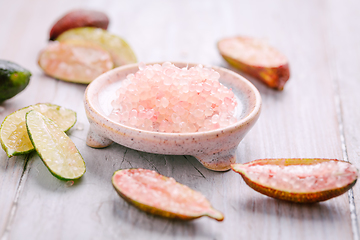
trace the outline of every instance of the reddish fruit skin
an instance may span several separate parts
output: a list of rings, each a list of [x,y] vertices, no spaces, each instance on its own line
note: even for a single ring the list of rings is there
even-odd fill
[[[256,78],[264,83],[268,86],[275,89],[279,90],[283,90],[285,83],[289,80],[290,76],[290,71],[288,62],[285,64],[274,67],[266,67],[258,65],[251,65],[228,56],[222,52],[220,45],[221,41],[218,41],[218,49],[222,57],[232,66]],[[226,40],[228,39],[223,39]]]
[[[347,191],[353,187],[356,183],[357,179],[352,182],[346,186],[330,190],[316,192],[306,193],[300,193],[290,192],[279,190],[262,185],[253,181],[247,177],[244,173],[240,172],[235,169],[237,164],[232,164],[231,168],[233,170],[241,175],[247,185],[256,191],[263,194],[277,199],[298,203],[312,203],[329,200],[330,199],[339,196]],[[245,164],[252,165],[280,164],[285,166],[292,165],[308,165],[322,162],[331,161],[342,161],[335,159],[307,159],[296,158],[292,159],[263,159],[255,160]]]
[[[50,32],[50,40],[54,40],[62,33],[68,30],[73,28],[86,27],[94,27],[101,28],[105,30],[107,29],[109,23],[109,19],[105,13],[99,11],[79,9],[80,10],[74,10],[68,13],[58,20],[53,26]]]
[[[239,61],[224,55],[222,55],[225,60],[231,65],[236,68],[256,78],[264,83],[268,86],[275,89],[279,90],[283,90],[285,84],[288,80],[290,78],[290,74],[289,65],[288,63],[275,68],[269,68],[258,66],[251,66]]]

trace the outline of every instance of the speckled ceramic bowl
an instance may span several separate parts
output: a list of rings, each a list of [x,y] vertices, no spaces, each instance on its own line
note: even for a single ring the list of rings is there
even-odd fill
[[[235,116],[239,119],[236,123],[225,128],[205,132],[187,133],[168,133],[154,132],[142,130],[123,125],[112,120],[107,116],[112,112],[111,102],[115,97],[116,90],[121,86],[122,82],[128,74],[138,72],[138,64],[133,64],[120,67],[103,74],[93,81],[87,88],[85,94],[85,108],[88,119],[90,123],[90,128],[87,139],[87,145],[96,148],[103,148],[115,142],[124,146],[141,151],[160,154],[177,155],[191,155],[197,158],[206,168],[217,171],[224,171],[230,169],[230,165],[236,162],[235,153],[238,145],[245,135],[255,123],[259,116],[261,107],[261,98],[257,89],[247,80],[241,76],[227,69],[216,67],[212,68],[220,73],[220,82],[226,86],[232,88],[238,102],[235,112]],[[194,66],[197,64],[178,63],[173,63],[179,67]]]

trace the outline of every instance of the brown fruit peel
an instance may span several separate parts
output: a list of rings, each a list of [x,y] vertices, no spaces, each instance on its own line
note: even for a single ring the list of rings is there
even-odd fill
[[[249,178],[243,166],[264,165],[276,165],[280,166],[299,165],[310,165],[324,162],[333,161],[339,161],[349,163],[341,160],[334,159],[308,158],[282,158],[280,159],[262,159],[256,160],[243,164],[232,164],[232,170],[240,174],[244,180],[247,185],[256,191],[265,195],[278,199],[292,202],[301,203],[313,203],[323,201],[325,201],[343,194],[353,187],[356,183],[357,179],[350,183],[342,187],[337,188],[329,190],[314,192],[305,193],[301,192],[291,192],[263,185],[253,181]]]
[[[54,40],[62,33],[70,29],[82,27],[92,27],[101,28],[106,30],[109,24],[109,20],[108,16],[104,13],[99,11],[80,9],[69,12],[59,19],[53,26],[51,30],[49,39]]]

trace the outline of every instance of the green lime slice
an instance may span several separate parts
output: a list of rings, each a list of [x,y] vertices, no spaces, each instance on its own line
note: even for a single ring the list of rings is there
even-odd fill
[[[80,178],[85,172],[85,163],[82,157],[78,151],[75,145],[69,137],[51,120],[35,110],[32,110],[26,113],[26,126],[30,139],[38,154],[52,174],[56,177],[63,180],[72,180]]]
[[[27,112],[31,110],[35,110],[41,113],[52,120],[58,125],[61,130],[66,131],[70,129],[76,122],[76,112],[57,105],[45,103],[41,103],[39,104],[33,105],[20,109],[9,115],[5,118],[1,126],[0,131],[0,140],[2,147],[5,151],[9,158],[16,155],[25,154],[35,149],[34,148],[30,140],[26,129],[25,120],[25,116]]]
[[[126,41],[118,36],[111,34],[107,31],[100,28],[86,27],[78,28],[67,30],[59,36],[56,40],[61,42],[65,40],[72,39],[84,40],[92,42],[98,44],[108,51],[113,59],[114,67],[116,67],[128,64],[137,62],[136,57],[133,51]]]

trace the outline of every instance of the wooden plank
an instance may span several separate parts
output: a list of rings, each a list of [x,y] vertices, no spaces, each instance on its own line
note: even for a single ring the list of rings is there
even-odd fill
[[[46,6],[40,1],[19,1],[6,2],[0,9],[0,31],[7,34],[2,34],[0,48],[0,58],[15,62],[28,69],[33,73],[28,87],[18,95],[8,100],[1,104],[0,121],[2,122],[7,115],[23,107],[40,102],[49,102],[72,108],[73,106],[82,107],[82,96],[85,86],[60,82],[44,75],[37,65],[37,57],[40,49],[44,47],[47,41],[47,33],[48,23],[42,21],[39,16],[44,16],[53,17],[47,12],[42,12],[42,6],[48,8],[55,7],[52,2]],[[26,181],[28,171],[32,161],[26,166],[26,162],[32,155],[21,156],[8,159],[5,152],[1,151],[0,156],[1,173],[0,192],[0,236],[8,236],[5,232],[12,229],[5,229],[10,227],[13,219],[17,211],[17,205]],[[56,88],[60,91],[58,96],[55,100]],[[67,98],[73,100],[68,102],[62,100]]]
[[[264,104],[263,111],[258,123],[241,144],[239,149],[241,161],[246,162],[253,159],[269,157],[313,157],[342,158],[339,137],[332,83],[328,81],[329,76],[326,50],[323,43],[324,37],[323,32],[326,22],[319,20],[319,16],[324,10],[321,2],[286,2],[282,1],[277,4],[259,4],[243,7],[243,3],[232,5],[233,15],[238,16],[233,23],[242,24],[234,30],[229,35],[237,34],[264,37],[289,57],[292,76],[283,93],[273,92],[254,81],[262,95]],[[294,205],[289,205],[260,196],[252,191],[241,194],[252,200],[242,201],[245,209],[254,209],[241,221],[233,220],[234,224],[245,225],[251,225],[251,231],[253,239],[295,239],[299,238],[314,239],[338,238],[347,235],[343,238],[352,238],[349,214],[346,195],[336,199],[317,205],[315,209]],[[250,231],[239,236],[246,237],[250,236]],[[247,222],[256,222],[256,224],[251,224]],[[260,214],[255,216],[251,213]]]
[[[316,1],[291,3],[284,1],[268,2],[229,1],[185,1],[181,2],[155,1],[123,2],[109,1],[105,3],[95,2],[69,1],[61,2],[38,0],[16,6],[18,15],[30,8],[33,14],[23,16],[23,21],[14,23],[13,32],[6,41],[6,46],[0,45],[5,52],[4,57],[23,62],[34,74],[31,84],[22,94],[5,104],[6,112],[24,105],[47,101],[77,110],[79,125],[68,133],[81,152],[87,164],[87,171],[83,178],[72,186],[53,177],[36,155],[29,160],[13,220],[9,225],[10,229],[5,236],[9,239],[103,239],[243,239],[352,239],[352,233],[347,195],[323,203],[306,206],[277,201],[258,194],[245,185],[240,176],[232,172],[218,173],[206,169],[191,156],[165,156],[140,152],[115,144],[100,150],[87,147],[85,143],[88,125],[83,108],[82,97],[85,86],[63,82],[44,76],[36,65],[35,57],[40,49],[45,46],[48,28],[56,16],[60,16],[68,10],[79,6],[103,9],[110,13],[111,21],[110,30],[124,37],[134,49],[140,61],[186,61],[227,66],[217,52],[216,42],[223,37],[239,34],[264,38],[288,56],[291,64],[292,77],[283,92],[274,91],[253,80],[263,96],[263,110],[259,121],[238,147],[238,162],[245,162],[259,158],[272,157],[317,157],[342,158],[342,152],[335,103],[327,52],[324,42],[324,33],[327,23],[317,17],[328,9]],[[207,196],[214,206],[225,214],[225,220],[221,223],[205,218],[189,222],[166,220],[145,214],[120,199],[112,188],[110,180],[115,169],[141,167],[155,170],[195,189]],[[18,37],[15,33],[21,30],[24,21],[35,28],[25,30],[23,40],[18,40],[14,46],[9,44]],[[13,202],[20,176],[16,175],[13,180],[5,175],[4,179],[13,183]],[[2,199],[0,194],[0,203],[9,201],[10,197]],[[16,51],[19,57],[12,57],[11,51]],[[22,173],[21,166],[17,166],[17,173]],[[1,160],[7,158],[0,155]]]
[[[23,174],[26,163],[29,156],[21,156],[8,159],[5,153],[1,149],[0,156],[0,207],[0,236],[2,236],[15,213],[17,204],[18,197],[20,196],[21,190],[20,183],[25,181],[27,175]],[[15,2],[7,2],[1,3],[0,12],[0,30],[1,34],[0,43],[0,59],[6,59],[16,62],[29,69],[29,63],[31,59],[24,57],[25,51],[21,51],[23,47],[28,47],[27,43],[23,41],[22,37],[17,34],[10,34],[14,31],[20,33],[23,31],[23,26],[20,22],[16,21],[24,12],[18,7],[22,4],[25,8],[30,6],[24,1],[19,1]],[[19,108],[23,107],[24,101],[20,100],[32,97],[27,89],[20,94],[13,98],[5,102],[0,105],[0,121],[2,122],[7,115]],[[17,44],[12,47],[11,43]],[[33,85],[32,82],[29,87]]]
[[[360,165],[358,160],[360,153],[359,149],[360,141],[360,130],[358,126],[360,119],[360,114],[358,110],[358,106],[360,99],[358,92],[360,88],[360,83],[358,75],[358,69],[360,62],[360,50],[359,46],[360,36],[358,30],[360,26],[358,13],[360,10],[360,2],[350,0],[342,3],[335,1],[331,1],[327,17],[329,22],[328,32],[329,44],[329,54],[332,66],[332,77],[337,88],[338,110],[340,117],[341,124],[340,128],[343,136],[343,153],[345,157],[359,169]],[[353,211],[353,217],[359,216],[360,212],[360,188],[358,184],[354,186],[354,200],[356,207]],[[359,222],[355,218],[355,223],[354,230],[357,234],[359,240]]]

